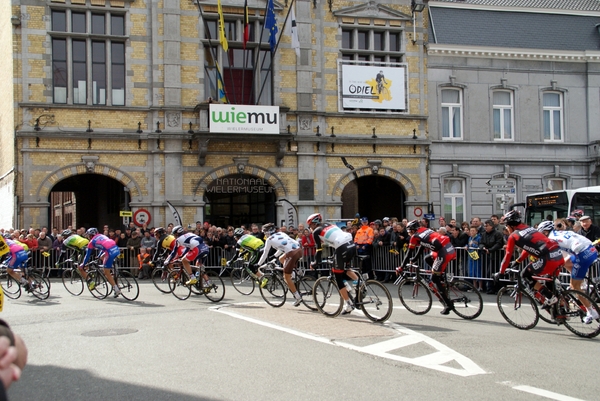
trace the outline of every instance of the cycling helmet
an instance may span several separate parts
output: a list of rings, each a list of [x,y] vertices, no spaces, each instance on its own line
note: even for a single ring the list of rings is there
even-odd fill
[[[66,238],[70,236],[71,234],[72,236],[72,231],[69,229],[65,229],[61,234],[63,238]]]
[[[160,236],[164,235],[166,231],[164,227],[156,227],[154,231],[154,235],[158,235]]]
[[[570,214],[578,218],[582,217],[584,215],[584,211],[580,209],[576,209]]]
[[[515,226],[521,223],[521,215],[519,211],[517,210],[511,210],[504,215],[503,218],[504,223],[511,226]]]
[[[314,224],[312,223],[318,224],[322,223],[322,217],[320,213],[314,213],[316,214],[311,214],[307,219],[306,223],[309,225]]]
[[[416,231],[420,226],[420,224],[418,220],[411,220],[407,225],[407,230],[412,231]]]
[[[94,236],[98,234],[98,232],[97,228],[93,228],[93,227],[87,230],[85,234],[88,236]]]
[[[172,228],[172,234],[176,237],[180,236],[181,235],[184,233],[184,230],[182,226],[178,225]]]
[[[554,230],[554,223],[551,221],[544,221],[539,224],[537,229],[539,232],[550,231]]]
[[[268,223],[262,226],[262,232],[268,235],[269,235],[273,234],[276,230],[274,223]]]
[[[578,219],[574,216],[568,216],[566,219],[569,223],[574,224],[577,220]]]
[[[241,228],[236,228],[234,231],[234,235],[235,237],[239,237],[243,236],[244,232],[244,230],[240,227]]]

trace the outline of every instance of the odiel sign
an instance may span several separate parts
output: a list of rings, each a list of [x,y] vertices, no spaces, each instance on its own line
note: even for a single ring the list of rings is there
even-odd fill
[[[256,106],[242,105],[220,104],[210,104],[209,113],[210,133],[243,133],[266,134],[279,134],[279,106]]]

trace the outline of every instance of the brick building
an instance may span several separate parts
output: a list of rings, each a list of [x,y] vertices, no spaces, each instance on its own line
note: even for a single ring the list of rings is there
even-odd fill
[[[8,58],[7,30],[12,30],[14,96],[8,96],[9,79],[0,80],[4,102],[14,98],[14,121],[2,107],[2,164],[0,194],[3,205],[16,198],[15,212],[1,224],[23,227],[56,224],[52,193],[73,193],[76,206],[72,223],[78,226],[120,225],[119,211],[128,210],[150,219],[150,225],[164,225],[173,220],[166,201],[177,207],[185,225],[207,220],[219,225],[286,221],[281,200],[286,199],[298,209],[299,220],[318,210],[330,219],[351,218],[358,212],[373,218],[416,216],[429,204],[427,72],[423,43],[427,24],[426,11],[411,9],[411,0],[388,1],[384,4],[371,1],[316,2],[305,0],[274,2],[279,42],[271,62],[270,34],[264,28],[267,1],[248,0],[249,41],[244,40],[244,0],[223,0],[224,30],[228,40],[228,52],[219,41],[217,1],[167,0],[52,0],[40,1],[12,0],[12,10],[0,5],[0,16],[14,18],[14,25],[1,27],[0,50]],[[228,102],[242,110],[247,106],[277,107],[277,133],[217,131],[210,124],[211,99],[220,100],[219,87],[223,86]],[[289,8],[294,4],[299,42],[298,55],[291,42]]]

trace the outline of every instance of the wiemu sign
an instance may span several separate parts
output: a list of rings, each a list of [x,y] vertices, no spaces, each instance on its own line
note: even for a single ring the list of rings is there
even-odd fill
[[[211,133],[238,133],[242,134],[246,133],[263,134],[279,134],[279,106],[256,106],[244,105],[222,104],[210,104],[209,113],[209,125]]]

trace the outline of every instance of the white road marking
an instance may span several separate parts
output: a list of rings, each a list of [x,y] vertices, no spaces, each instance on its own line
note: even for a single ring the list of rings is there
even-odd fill
[[[564,395],[546,390],[541,389],[525,385],[520,385],[518,386],[514,386],[513,389],[521,391],[540,396],[554,400],[561,401],[584,401],[584,400]]]
[[[427,336],[393,323],[385,323],[386,326],[394,330],[401,335],[395,338],[366,346],[359,346],[339,341],[335,341],[324,337],[306,333],[239,314],[227,309],[227,305],[218,305],[209,308],[210,310],[221,313],[256,324],[264,326],[318,342],[342,347],[366,354],[410,364],[447,373],[465,377],[487,373],[471,360],[451,349],[445,345]],[[435,349],[434,352],[414,358],[404,357],[389,352],[394,351],[420,343],[424,343]],[[461,368],[444,365],[451,361],[456,362]]]

